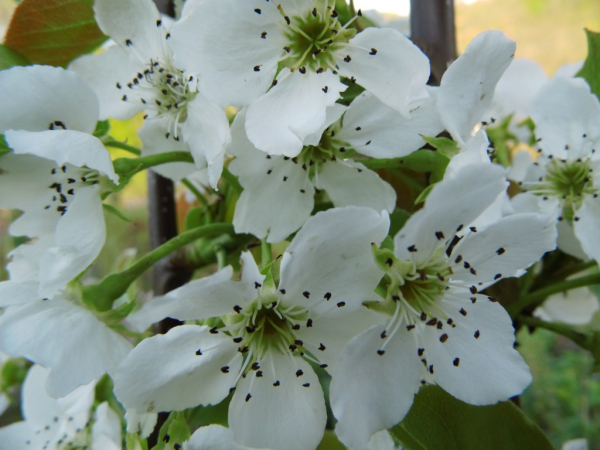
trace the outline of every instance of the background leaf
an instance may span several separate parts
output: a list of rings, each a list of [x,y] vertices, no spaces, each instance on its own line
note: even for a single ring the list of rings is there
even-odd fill
[[[426,386],[420,390],[409,413],[404,420],[390,431],[402,442],[406,450],[502,450],[523,449],[552,450],[552,446],[541,430],[531,421],[511,401],[489,406],[473,406],[456,399],[437,386]]]
[[[590,86],[593,93],[600,98],[600,33],[595,32],[585,29],[588,47],[588,53],[584,65],[577,76],[585,79]]]
[[[15,50],[5,45],[0,44],[0,70],[7,69],[14,66],[25,66],[31,64],[29,60],[21,54]]]
[[[94,50],[107,39],[99,29],[94,18],[93,5],[93,0],[24,0],[15,11],[5,37],[5,44],[23,55],[33,64],[42,64],[58,66],[65,66],[76,57]]]

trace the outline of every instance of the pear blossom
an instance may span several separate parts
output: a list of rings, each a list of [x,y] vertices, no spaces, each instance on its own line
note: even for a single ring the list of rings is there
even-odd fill
[[[533,315],[547,321],[566,323],[572,325],[584,325],[591,322],[595,314],[600,308],[598,299],[594,293],[587,287],[582,287],[549,296],[542,305],[535,309]]]
[[[333,0],[270,1],[258,0],[193,0],[186,3],[181,19],[171,30],[176,63],[190,73],[198,73],[200,90],[211,100],[220,105],[248,106],[246,128],[249,139],[257,148],[268,153],[295,157],[302,150],[304,138],[316,132],[326,120],[326,108],[333,106],[347,86],[339,77],[360,85],[390,107],[408,116],[414,102],[429,97],[425,87],[430,72],[428,60],[420,50],[397,30],[369,28],[357,34],[355,29],[349,27],[356,17],[345,24],[341,23]]]
[[[396,205],[396,195],[392,187],[375,172],[364,166],[361,161],[368,157],[389,158],[405,156],[425,145],[422,135],[434,135],[442,130],[432,99],[422,102],[411,114],[410,120],[405,118],[378,100],[375,96],[367,92],[357,97],[349,108],[338,104],[327,108],[327,119],[315,133],[304,138],[304,148],[297,157],[266,154],[255,147],[248,139],[245,125],[247,117],[245,108],[237,115],[232,125],[232,142],[227,151],[237,157],[229,166],[232,173],[239,176],[240,184],[245,188],[237,202],[233,223],[237,233],[251,233],[260,238],[267,237],[268,242],[280,242],[303,225],[310,215],[315,205],[315,196],[325,191],[335,207],[340,207],[352,205],[372,208],[377,211],[386,210],[391,213]]]
[[[114,410],[113,412],[105,401],[97,407],[95,417],[92,414],[96,381],[78,388],[65,397],[56,399],[48,396],[45,389],[49,370],[35,364],[29,371],[22,387],[22,413],[25,420],[0,428],[0,438],[3,448],[41,450],[63,450],[88,448],[92,450],[121,450],[121,436],[120,421]]]
[[[373,292],[382,275],[370,255],[371,242],[381,242],[386,235],[389,224],[388,216],[367,208],[345,207],[318,213],[299,231],[282,257],[279,284],[275,283],[269,267],[260,271],[250,253],[242,253],[243,270],[240,282],[231,280],[233,270],[229,266],[210,276],[190,282],[164,296],[153,299],[128,319],[140,330],[165,317],[203,321],[204,325],[182,325],[141,342],[120,366],[115,376],[115,393],[126,408],[144,412],[186,409],[197,405],[217,404],[234,390],[229,409],[229,424],[238,444],[261,448],[294,450],[315,449],[323,436],[326,419],[325,403],[319,380],[309,361],[327,370],[333,367],[342,348],[349,339],[375,322],[377,315],[362,306],[363,301],[376,299]],[[157,366],[157,354],[162,364]]]
[[[93,262],[104,245],[106,235],[101,197],[102,193],[118,182],[109,154],[100,141],[92,135],[98,118],[98,102],[92,89],[77,75],[59,68],[40,66],[14,68],[0,72],[0,93],[5,105],[0,114],[0,129],[13,152],[0,157],[0,207],[20,209],[24,212],[8,229],[13,236],[29,236],[31,240],[12,251],[8,268],[13,282],[31,282],[39,284],[39,291],[42,296],[51,296]]]
[[[600,143],[600,103],[583,79],[570,79],[562,77],[554,77],[542,88],[531,103],[531,115],[536,127],[538,157],[535,162],[528,158],[519,158],[518,162],[525,166],[512,173],[526,174],[520,179],[515,179],[524,191],[515,197],[514,201],[518,208],[542,212],[559,221],[559,248],[578,256],[579,250],[583,250],[584,254],[596,260],[600,258],[600,242],[597,231],[600,226],[600,201],[598,194],[600,161],[595,150]]]
[[[378,260],[390,281],[386,299],[391,317],[356,336],[345,347],[334,370],[330,388],[332,409],[338,421],[336,432],[342,443],[360,450],[365,448],[372,434],[400,422],[412,405],[413,397],[423,383],[437,384],[452,395],[468,403],[478,405],[492,404],[520,393],[532,381],[526,362],[513,347],[514,333],[510,317],[494,298],[481,294],[481,290],[503,278],[521,274],[525,268],[555,247],[556,232],[553,222],[544,215],[533,213],[508,215],[482,228],[471,225],[507,187],[502,168],[489,164],[472,164],[463,168],[434,187],[427,199],[424,208],[413,215],[394,239],[395,250],[375,250]]]
[[[128,119],[138,112],[145,111],[147,120],[139,132],[143,144],[142,153],[149,154],[171,151],[190,151],[198,169],[208,167],[211,186],[215,187],[222,171],[224,148],[229,139],[229,123],[224,110],[208,100],[197,88],[198,81],[195,76],[180,69],[173,61],[173,52],[170,45],[170,33],[166,23],[151,0],[97,0],[94,4],[96,19],[103,32],[113,38],[117,45],[110,47],[101,55],[86,55],[73,62],[69,67],[84,77],[96,91],[100,100],[100,118]],[[172,163],[155,168],[157,172],[178,181],[196,170],[194,165],[186,163]]]
[[[0,306],[7,306],[0,318],[0,349],[9,355],[23,357],[49,369],[46,383],[48,394],[55,398],[64,397],[79,386],[89,383],[114,370],[130,351],[133,347],[126,339],[111,329],[90,310],[86,308],[76,294],[66,291],[61,291],[52,298],[43,300],[38,296],[37,289],[33,288],[18,296],[19,304],[9,295],[4,295],[8,290],[0,290]],[[19,289],[19,284],[8,284],[15,293]],[[7,286],[8,282],[0,284]]]

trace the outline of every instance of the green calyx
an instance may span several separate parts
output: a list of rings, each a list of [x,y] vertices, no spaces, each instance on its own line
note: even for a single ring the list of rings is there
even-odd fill
[[[345,29],[339,21],[337,13],[327,0],[315,0],[313,9],[304,17],[297,16],[291,17],[287,16],[281,5],[277,7],[289,26],[285,33],[289,43],[283,48],[290,55],[281,62],[280,68],[285,67],[295,70],[300,68],[309,69],[313,71],[325,70],[336,65],[332,53],[340,48],[356,34],[356,29]]]

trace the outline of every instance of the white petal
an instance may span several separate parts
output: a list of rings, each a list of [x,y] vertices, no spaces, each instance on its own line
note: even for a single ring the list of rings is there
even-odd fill
[[[357,83],[376,96],[384,103],[408,117],[411,109],[411,103],[428,97],[425,86],[430,74],[429,62],[426,56],[407,38],[397,31],[389,28],[381,29],[372,27],[364,30],[350,40],[348,46],[338,52],[335,56],[340,75],[350,78],[355,77]],[[343,59],[350,55],[350,63]]]
[[[451,158],[446,170],[444,177],[451,177],[455,175],[459,169],[470,164],[491,163],[488,153],[488,149],[490,145],[486,132],[481,128],[475,135],[464,144],[460,150],[460,152]]]
[[[33,365],[29,371],[22,388],[22,410],[25,418],[32,428],[41,429],[50,424],[56,427],[56,417],[61,421],[69,421],[69,416],[75,427],[83,427],[89,419],[91,410],[94,400],[96,382],[81,386],[66,396],[58,399],[50,397],[46,391],[47,380],[51,371],[39,365]]]
[[[48,393],[54,397],[63,397],[80,385],[87,384],[105,373],[114,369],[125,357],[132,347],[130,343],[97,320],[92,313],[67,301],[55,299],[47,301],[36,302],[21,306],[9,307],[0,318],[0,348],[8,354],[24,357],[51,369],[47,387]]]
[[[180,135],[178,142],[169,130],[169,117],[159,117],[151,119],[147,119],[138,133],[142,142],[142,156],[152,155],[174,151],[190,151],[190,147]],[[184,162],[174,162],[153,167],[152,170],[161,175],[174,181],[179,181],[183,178],[197,171],[195,164]]]
[[[326,107],[326,119],[320,127],[314,133],[309,135],[305,137],[303,143],[305,147],[310,145],[317,146],[321,140],[323,134],[327,128],[335,122],[339,120],[341,117],[348,109],[347,107],[338,103],[332,104],[334,105]]]
[[[535,61],[528,59],[517,58],[512,61],[496,85],[493,101],[488,110],[484,115],[484,119],[493,118],[500,119],[514,113],[517,120],[521,120],[529,116],[529,106],[533,98],[548,78],[542,67]]]
[[[103,402],[96,408],[96,420],[92,427],[92,450],[122,450],[121,437],[121,423],[120,419],[114,411],[109,406],[108,402]]]
[[[168,317],[183,320],[199,320],[226,315],[234,311],[233,307],[246,301],[243,285],[239,282],[231,280],[233,272],[231,265],[212,275],[191,281],[163,296],[154,297],[139,310],[128,317],[128,321],[141,331],[147,329],[149,325]]]
[[[486,296],[475,294],[476,303],[469,299],[474,296],[466,289],[457,288],[446,291],[443,302],[439,303],[449,319],[453,320],[454,327],[445,323],[442,328],[423,325],[422,339],[428,366],[432,365],[435,382],[453,396],[469,404],[480,405],[493,404],[519,394],[531,383],[531,376],[529,369],[521,356],[513,347],[515,338],[511,319],[499,303],[489,300]]]
[[[118,368],[114,377],[115,387],[114,391],[120,401],[127,407],[142,412],[181,410],[199,405],[216,404],[225,398],[234,384],[242,363],[242,357],[232,340],[222,334],[211,334],[207,326],[184,325],[173,328],[163,335],[156,335],[141,342]],[[227,374],[221,370],[224,366],[230,367]]]
[[[99,116],[102,121],[111,118],[122,120],[130,119],[136,112],[143,110],[143,102],[122,101],[123,95],[129,94],[127,85],[137,74],[147,68],[138,61],[131,60],[126,52],[119,46],[113,45],[100,54],[90,54],[79,57],[69,65],[69,69],[80,75],[91,87],[95,92],[100,103],[100,111]]]
[[[258,266],[253,256],[249,251],[241,252],[240,258],[242,263],[242,268],[241,283],[244,287],[246,291],[246,299],[253,300],[256,296],[256,292],[257,284],[261,286],[266,276],[261,274]]]
[[[27,441],[31,441],[34,432],[25,421],[19,421],[0,428],[0,442],[8,448],[13,449],[23,448],[27,445]],[[39,443],[43,445],[43,442]]]
[[[184,138],[190,147],[196,165],[199,169],[208,166],[209,172],[209,182],[214,189],[220,177],[223,165],[224,151],[230,140],[229,122],[224,110],[198,93],[187,106],[188,117],[181,127]]]
[[[492,101],[496,84],[513,59],[516,46],[515,42],[507,38],[501,31],[491,30],[482,33],[475,37],[467,47],[465,51],[448,69],[443,76],[438,94],[438,104],[442,122],[455,140],[460,143],[466,141],[471,137],[473,129],[483,118],[483,114]]]
[[[106,238],[106,231],[102,203],[100,199],[98,185],[82,187],[78,190],[65,215],[58,221],[55,238],[55,246],[45,252],[40,263],[40,293],[44,296],[51,296],[89,266],[96,258],[102,249]]]
[[[312,319],[310,312],[308,316],[311,320],[310,327],[301,327],[295,334],[296,338],[302,340],[304,347],[310,351],[321,364],[326,364],[328,373],[332,371],[345,345],[354,337],[373,325],[381,323],[382,319],[381,315],[363,307],[354,311],[348,311],[331,304],[334,309],[329,312]]]
[[[127,433],[139,433],[142,438],[147,438],[153,431],[157,423],[158,413],[138,413],[135,409],[131,409],[125,412],[125,419],[127,423]]]
[[[594,315],[599,308],[599,304],[598,299],[594,293],[586,287],[582,287],[548,297],[544,303],[534,311],[534,315],[547,321],[567,323],[573,325],[583,325],[587,324],[592,320]]]
[[[582,79],[570,79],[559,77],[550,80],[541,88],[531,104],[531,116],[536,125],[536,136],[543,139],[538,144],[545,152],[559,158],[573,157],[573,152],[584,151],[580,156],[589,156],[590,147],[583,145],[586,141],[590,143],[597,142],[600,138],[600,105],[596,96],[591,93],[588,84]],[[567,144],[571,150],[564,150]]]
[[[233,432],[229,429],[219,425],[211,425],[198,428],[192,435],[188,441],[183,444],[183,450],[246,450],[249,448],[238,445],[234,442]]]
[[[376,158],[393,158],[405,156],[422,147],[426,143],[421,136],[435,136],[443,130],[437,111],[431,98],[423,101],[411,111],[408,118],[401,115],[367,91],[355,99],[344,116],[343,127],[336,135],[337,138],[348,143],[350,147],[362,154]]]
[[[38,293],[39,286],[37,282],[33,281],[19,283],[14,281],[4,281],[0,283],[0,307],[6,307],[6,306],[22,304],[42,299]]]
[[[271,448],[275,450],[303,450],[316,448],[323,436],[326,422],[326,411],[322,388],[315,373],[309,364],[302,359],[281,354],[276,350],[268,351],[261,363],[263,377],[256,377],[256,371],[250,371],[247,377],[241,379],[229,407],[229,423],[235,437],[235,441],[241,444],[261,448]]]
[[[118,178],[114,171],[109,153],[99,139],[89,134],[71,130],[58,130],[33,132],[8,130],[5,135],[8,144],[16,154],[29,154],[55,161],[58,166],[68,163],[78,167],[86,166],[105,175],[117,184]]]
[[[171,42],[175,55],[175,60],[178,66],[190,73],[199,73],[199,90],[212,101],[222,106],[233,105],[247,105],[268,90],[275,76],[278,61],[282,56],[285,40],[276,23],[281,17],[272,16],[273,10],[278,16],[278,11],[271,5],[266,5],[261,1],[253,0],[242,4],[229,0],[211,0],[197,3],[188,9],[189,13],[173,26]],[[265,10],[259,15],[253,11],[257,7]],[[267,39],[261,39],[262,32],[267,32]]]
[[[433,188],[425,203],[425,208],[412,215],[400,232],[395,237],[395,254],[402,259],[409,259],[416,258],[416,261],[425,261],[433,250],[440,246],[439,232],[443,234],[442,239],[451,239],[458,231],[467,226],[483,213],[496,198],[503,193],[507,185],[504,176],[504,169],[498,166],[490,164],[471,164],[458,170],[455,175],[444,179]],[[407,249],[414,245],[417,251],[411,252]]]
[[[383,430],[374,434],[369,441],[368,445],[366,450],[398,450],[390,434],[387,430]]]
[[[52,182],[51,171],[56,168],[56,164],[46,159],[31,155],[15,155],[10,153],[3,156],[0,160],[0,207],[5,208],[12,208],[26,210],[30,207],[40,203],[40,194],[45,191]]]
[[[165,38],[166,31],[161,27],[157,26],[157,21],[161,20],[161,16],[154,3],[150,0],[125,1],[119,0],[98,0],[93,4],[97,23],[102,31],[111,38],[126,51],[139,58],[141,63],[150,63],[150,59],[157,60],[164,54]]]
[[[3,106],[0,112],[0,134],[10,129],[34,131],[48,130],[50,125],[57,121],[62,122],[68,129],[89,133],[94,131],[98,117],[99,105],[94,91],[76,74],[60,68],[45,66],[13,67],[0,73],[0,98],[2,98]]]
[[[336,207],[351,206],[349,205],[368,207],[378,211],[386,210],[391,213],[396,205],[396,194],[394,190],[386,181],[382,180],[376,172],[370,170],[361,164],[350,160],[343,161],[327,162],[322,165],[322,171],[318,174],[319,188],[324,189]]]
[[[583,203],[582,207],[576,211],[576,215],[579,219],[572,224],[576,235],[585,253],[591,258],[596,260],[600,260],[600,236],[598,232],[600,225],[600,203],[598,199],[586,198]]]
[[[337,419],[336,434],[345,445],[358,449],[364,449],[374,433],[391,427],[401,421],[411,407],[414,394],[419,390],[421,369],[413,336],[406,333],[399,332],[388,342],[383,355],[377,353],[384,341],[380,337],[386,326],[381,325],[373,327],[352,339],[344,349],[334,370],[330,388],[332,410]]]
[[[255,153],[246,157],[239,157],[231,163],[230,168],[234,174],[240,174],[240,180],[244,189],[236,205],[233,223],[237,233],[250,233],[262,239],[268,235],[268,242],[274,243],[283,241],[292,233],[301,227],[309,217],[314,205],[314,191],[313,184],[309,181],[307,173],[300,165],[290,160],[285,160],[280,156],[272,156],[267,159],[265,154],[260,155]]]
[[[387,234],[389,223],[388,215],[378,213],[371,209],[351,206],[343,208],[336,208],[321,212],[311,217],[297,234],[283,256],[281,267],[281,277],[279,288],[286,289],[285,300],[291,304],[296,303],[306,304],[305,291],[309,293],[311,303],[322,298],[321,303],[326,303],[326,296],[332,299],[328,301],[350,309],[358,309],[364,301],[371,298],[371,294],[381,278],[382,273],[373,260],[371,247],[372,243],[380,243]]]
[[[461,256],[461,263],[452,267],[452,278],[470,284],[478,282],[486,283],[501,278],[516,276],[524,269],[540,259],[544,253],[555,249],[557,235],[554,218],[534,213],[522,213],[505,217],[484,229],[473,232],[463,237],[453,250],[450,256],[453,259]]]
[[[304,75],[298,71],[288,72],[280,78],[278,84],[270,89],[267,93],[251,104],[247,112],[246,128],[249,140],[259,149],[273,155],[285,155],[291,157],[298,155],[302,149],[304,138],[316,132],[326,120],[326,107],[332,106],[346,87],[339,81],[339,77],[328,70],[319,74],[308,70]]]

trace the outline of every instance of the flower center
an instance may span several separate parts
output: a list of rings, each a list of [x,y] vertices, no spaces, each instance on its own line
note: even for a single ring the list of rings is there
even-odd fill
[[[280,63],[280,68],[284,67],[305,70],[307,66],[310,70],[317,71],[335,67],[335,63],[332,53],[346,44],[355,34],[357,30],[345,28],[351,23],[342,26],[338,19],[338,15],[334,8],[336,1],[324,0],[315,0],[312,9],[304,16],[287,16],[280,4],[278,9],[288,25],[283,31],[289,43],[283,48],[290,55]]]
[[[156,116],[169,116],[168,128],[178,141],[177,124],[187,119],[187,103],[195,97],[196,93],[193,84],[194,76],[188,76],[182,71],[178,69],[170,62],[151,59],[143,73],[137,73],[133,79],[125,85],[133,91],[128,96],[126,91],[122,98],[123,101],[128,101],[138,97],[146,110]],[[115,85],[119,89],[124,89],[120,82]]]
[[[74,198],[77,190],[82,187],[99,183],[99,174],[95,171],[84,167],[82,168],[69,164],[65,164],[60,167],[53,168],[50,172],[52,182],[48,187],[50,191],[48,198],[48,203],[44,205],[44,210],[54,210],[62,216],[67,212],[69,204]]]
[[[560,198],[563,206],[563,215],[566,220],[572,221],[574,217],[574,211],[581,207],[584,195],[597,195],[598,188],[593,185],[592,173],[593,171],[589,160],[585,160],[578,159],[577,161],[557,160],[553,159],[547,166],[545,176],[541,177],[538,184],[531,187],[531,191],[536,194],[547,198],[547,196],[555,196]]]

